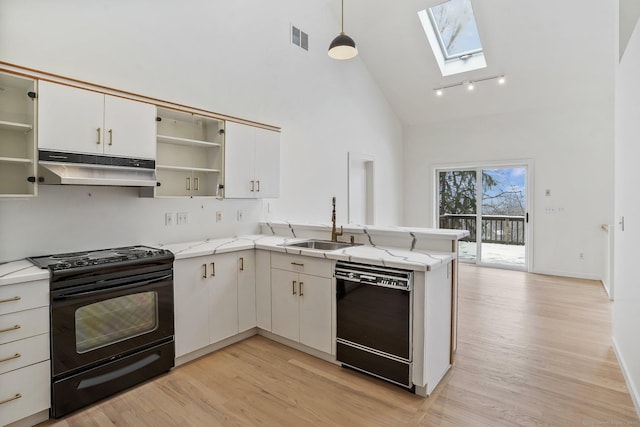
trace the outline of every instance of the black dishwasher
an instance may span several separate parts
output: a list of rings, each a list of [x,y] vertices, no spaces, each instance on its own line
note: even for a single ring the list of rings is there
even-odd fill
[[[337,307],[337,360],[345,366],[356,369],[408,388],[414,388],[411,377],[412,369],[412,302],[413,271],[338,261],[335,268]]]

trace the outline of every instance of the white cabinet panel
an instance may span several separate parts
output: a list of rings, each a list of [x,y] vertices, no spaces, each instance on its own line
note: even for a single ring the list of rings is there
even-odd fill
[[[308,275],[300,274],[299,281],[300,305],[299,316],[300,342],[306,345],[331,354],[332,347],[331,296],[331,279]]]
[[[225,198],[274,198],[279,197],[280,143],[280,136],[278,132],[231,122],[227,122],[225,140]]]
[[[44,410],[50,408],[50,364],[48,360],[33,365],[0,375],[0,401],[7,401],[2,406],[0,410],[0,425],[5,425],[17,421]]]
[[[107,155],[156,159],[156,147],[155,143],[156,133],[156,106],[113,96],[105,95],[104,104],[104,129],[105,135],[104,154]]]
[[[208,345],[210,341],[209,326],[209,292],[205,269],[208,258],[204,257],[177,260],[174,264],[175,343],[176,347],[176,356],[178,357]]]
[[[250,329],[256,327],[257,323],[256,312],[256,257],[255,250],[245,250],[237,253],[238,259],[238,325],[239,333]]]
[[[235,253],[228,253],[210,257],[209,268],[209,299],[210,303],[209,312],[209,326],[211,343],[213,343],[237,334],[238,332],[238,301],[236,255]]]
[[[256,264],[255,268],[256,288],[256,308],[257,326],[268,331],[272,331],[271,310],[271,252],[266,250],[256,250]]]
[[[0,315],[49,305],[49,280],[38,280],[40,281],[27,282],[4,286],[0,286]]]
[[[36,363],[49,359],[49,334],[46,333],[0,345],[0,370],[0,374],[15,370]]]
[[[298,273],[276,269],[272,269],[271,275],[272,289],[272,332],[279,335],[297,342],[299,341],[299,317],[298,277]]]
[[[255,150],[255,170],[254,174],[256,182],[256,197],[265,198],[278,198],[280,191],[280,133],[264,129],[256,129]]]
[[[49,307],[43,307],[35,309],[6,314],[0,316],[0,328],[3,332],[0,335],[0,344],[2,344],[49,332]]]
[[[104,95],[99,93],[44,81],[40,81],[38,87],[38,149],[43,150],[62,151],[103,154],[103,147]]]
[[[255,129],[252,127],[232,122],[227,122],[225,132],[225,197],[230,198],[255,198],[255,181],[254,177],[255,159]]]

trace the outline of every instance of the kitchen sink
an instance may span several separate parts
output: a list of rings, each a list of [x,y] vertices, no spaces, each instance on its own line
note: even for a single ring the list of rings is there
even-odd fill
[[[309,240],[293,243],[282,244],[282,246],[287,247],[295,247],[300,248],[320,250],[327,251],[331,251],[356,246],[356,244],[349,243],[345,242],[339,242],[320,240],[311,239]]]

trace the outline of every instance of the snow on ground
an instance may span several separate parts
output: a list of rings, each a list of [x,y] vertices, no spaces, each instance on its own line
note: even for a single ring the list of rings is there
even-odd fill
[[[514,266],[525,266],[525,245],[511,245],[492,243],[482,243],[482,263],[498,264]],[[476,242],[459,241],[459,260],[466,261],[475,262],[477,257],[477,246]]]

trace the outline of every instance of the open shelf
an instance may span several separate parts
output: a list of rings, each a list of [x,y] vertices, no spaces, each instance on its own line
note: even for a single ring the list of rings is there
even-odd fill
[[[5,157],[0,157],[0,163],[16,163],[27,164],[31,164],[34,163],[32,159],[21,158]]]
[[[220,143],[198,140],[186,138],[169,136],[167,135],[157,135],[157,141],[160,143],[164,143],[177,145],[190,146],[220,147],[222,147]]]
[[[180,166],[162,165],[156,165],[156,169],[165,170],[185,171],[189,171],[209,173],[220,173],[221,171],[222,170],[216,169],[203,168],[189,167]]]
[[[22,131],[27,132],[32,130],[33,128],[31,124],[14,122],[0,120],[0,129],[3,130]]]

